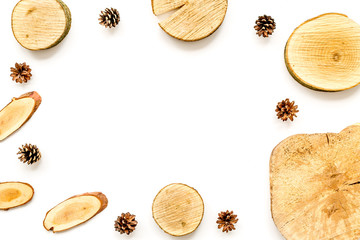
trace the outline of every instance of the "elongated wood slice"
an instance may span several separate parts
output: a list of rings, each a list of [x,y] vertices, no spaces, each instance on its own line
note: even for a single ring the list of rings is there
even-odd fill
[[[34,194],[34,190],[32,186],[26,183],[18,182],[2,182],[4,183],[0,183],[0,210],[6,210],[17,207],[23,205],[27,203],[32,199]]]
[[[87,221],[105,209],[108,205],[108,201],[105,195],[99,192],[92,192],[74,196],[57,205],[49,211],[47,213],[43,222],[43,224],[46,230],[52,230],[54,233],[64,231],[79,225]]]
[[[176,183],[178,184],[171,184],[163,188],[157,195],[154,200],[152,208],[153,218],[162,230],[167,233],[174,236],[182,236],[191,233],[197,229],[202,220],[204,212],[204,203],[199,193],[194,189],[186,185]]]
[[[17,130],[29,120],[38,108],[42,101],[40,96],[36,91],[30,92],[22,95],[18,98],[13,98],[11,102],[5,107],[0,111],[0,141],[6,138]]]
[[[47,49],[55,46],[61,42],[65,38],[69,31],[71,26],[71,14],[69,8],[60,0],[21,0],[15,7],[12,14],[12,27],[15,38],[22,46],[30,50],[38,50]]]
[[[307,87],[314,90],[325,91],[339,91],[348,89],[360,84],[360,25],[350,19],[346,15],[335,13],[327,13],[309,20],[300,25],[291,35],[286,45],[285,52],[285,62],[289,72],[298,82]]]
[[[208,36],[218,29],[218,28],[222,23],[225,17],[228,5],[227,0],[152,0],[152,4],[153,12],[156,16],[173,10],[178,9],[175,13],[165,20],[159,23],[160,27],[167,33],[175,38],[185,41],[196,41],[204,38]]]
[[[270,180],[272,216],[277,227],[284,237],[289,240],[343,240],[348,239],[355,240],[360,239],[360,125],[352,125],[339,133],[313,134],[304,134],[292,136],[281,142],[272,152],[270,163]]]

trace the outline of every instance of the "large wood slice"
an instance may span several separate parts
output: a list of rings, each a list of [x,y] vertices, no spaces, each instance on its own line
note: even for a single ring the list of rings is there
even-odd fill
[[[222,23],[225,17],[228,5],[227,0],[152,0],[153,13],[157,16],[164,13],[177,9],[175,13],[165,20],[159,23],[160,27],[167,33],[175,38],[185,41],[194,41],[202,39],[208,36],[218,29],[218,28]]]
[[[26,183],[18,182],[2,182],[4,183],[0,183],[0,210],[6,210],[20,206],[21,206],[27,203],[32,199],[34,194],[34,190],[32,186]]]
[[[52,230],[54,233],[64,231],[79,225],[89,220],[99,213],[103,211],[108,205],[108,201],[105,195],[99,192],[93,192],[89,193],[86,193],[79,195],[74,196],[64,201],[48,211],[43,222],[44,228],[47,230]]]
[[[278,229],[287,240],[359,240],[360,234],[360,125],[352,125],[339,133],[313,134],[304,134],[291,136],[280,143],[272,152],[270,163],[271,208],[273,219]]]
[[[170,184],[162,189],[155,198],[152,206],[153,218],[162,230],[167,233],[174,236],[182,236],[191,233],[197,229],[202,220],[204,212],[204,203],[199,193],[195,189],[183,184]]]
[[[12,27],[15,38],[22,46],[30,50],[38,50],[47,49],[55,46],[61,42],[65,38],[69,31],[71,26],[71,14],[69,8],[60,0],[21,0],[15,7],[12,14]]]
[[[0,111],[0,141],[2,141],[13,133],[26,123],[32,116],[38,108],[41,103],[42,99],[38,93],[34,91],[35,92],[30,92],[22,95],[18,98],[13,98],[11,102],[5,107]]]
[[[290,73],[298,82],[307,87],[315,90],[324,91],[339,91],[348,89],[360,84],[360,25],[350,19],[346,15],[335,13],[328,13],[309,20],[300,25],[291,35],[286,45],[285,52],[285,59],[286,65]]]

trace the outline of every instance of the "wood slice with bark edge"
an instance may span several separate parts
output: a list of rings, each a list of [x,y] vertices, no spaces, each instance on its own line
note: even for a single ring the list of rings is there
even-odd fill
[[[0,184],[0,210],[9,210],[9,209],[24,205],[25,204],[32,200],[34,194],[34,190],[32,186],[30,184],[21,182],[3,182],[1,183]]]
[[[348,127],[339,133],[313,134],[301,134],[292,136],[284,140],[273,149],[270,161],[270,183],[272,216],[275,224],[283,236],[288,240],[325,240],[330,239],[335,240],[360,239],[360,125],[356,124]]]
[[[60,0],[21,0],[15,7],[12,14],[12,27],[13,33],[17,41],[24,47],[30,50],[41,50],[53,47],[60,43],[67,35],[71,27],[71,14],[69,8]]]
[[[22,95],[18,98],[13,98],[11,102],[0,111],[0,142],[6,138],[16,131],[26,123],[32,116],[38,108],[42,101],[41,97],[37,92],[33,91]]]
[[[155,221],[163,231],[173,236],[183,236],[191,233],[197,229],[201,222],[204,214],[204,203],[199,193],[194,189],[184,184],[176,183],[167,186],[160,190],[153,202],[152,209],[153,217]]]
[[[106,208],[108,204],[108,200],[104,194],[100,192],[91,192],[73,196],[68,199],[57,205],[46,213],[43,223],[44,228],[49,231],[57,232],[61,232],[69,229],[79,225],[89,220],[101,212]]]
[[[157,16],[164,13],[177,9],[170,17],[159,23],[159,26],[167,33],[171,36],[180,40],[187,41],[197,41],[209,36],[219,28],[225,17],[228,4],[227,0],[152,0],[152,5],[153,13]]]
[[[301,84],[311,89],[321,91],[342,91],[354,87],[360,83],[360,25],[350,19],[345,15],[337,13],[327,13],[311,19],[305,22],[295,29],[287,42],[285,49],[285,60],[286,66],[290,74]]]

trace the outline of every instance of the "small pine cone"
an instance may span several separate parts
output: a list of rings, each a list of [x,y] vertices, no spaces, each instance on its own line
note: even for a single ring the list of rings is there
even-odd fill
[[[290,101],[287,97],[287,99],[282,101],[278,103],[275,111],[277,112],[278,119],[280,119],[283,121],[287,121],[289,118],[292,122],[295,116],[296,117],[297,117],[296,113],[300,111],[296,109],[298,108],[297,104],[296,106],[294,101],[290,102]]]
[[[276,28],[276,24],[271,16],[263,15],[264,16],[259,16],[258,20],[256,20],[256,24],[254,27],[257,32],[256,34],[260,37],[260,36],[267,37],[273,33]]]
[[[13,67],[10,68],[11,72],[10,76],[12,77],[12,80],[18,83],[25,83],[30,80],[31,76],[32,76],[31,72],[32,70],[25,62],[21,64],[17,63],[15,64],[15,68]]]
[[[218,215],[218,219],[216,222],[218,225],[218,229],[221,229],[222,227],[222,232],[226,232],[227,233],[230,231],[235,230],[235,228],[234,224],[235,224],[238,222],[237,215],[233,214],[233,211],[229,212],[228,210],[225,212],[220,212]]]
[[[40,160],[41,158],[41,154],[37,146],[35,145],[30,144],[26,144],[19,148],[19,152],[16,154],[21,155],[17,158],[19,158],[21,162],[26,163],[29,165],[34,163]]]
[[[99,23],[107,28],[107,27],[111,28],[112,27],[116,27],[117,25],[120,21],[120,16],[119,11],[113,8],[106,8],[103,12],[102,10],[100,15],[99,22]]]
[[[128,235],[134,231],[138,223],[135,219],[135,215],[133,215],[128,212],[126,214],[124,213],[121,214],[121,216],[118,216],[114,226],[116,231],[120,232],[120,234],[124,234],[124,233]]]

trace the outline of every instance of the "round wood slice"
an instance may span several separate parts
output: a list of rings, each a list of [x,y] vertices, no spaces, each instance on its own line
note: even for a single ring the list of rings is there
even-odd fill
[[[161,229],[167,233],[174,236],[182,236],[191,233],[196,230],[202,221],[204,210],[204,204],[202,198],[196,190],[184,184],[170,184],[162,189],[157,195],[154,200],[152,208],[153,216],[154,219]]]
[[[324,91],[339,91],[348,89],[360,84],[360,25],[356,23],[345,15],[336,13],[327,13],[309,20],[300,25],[291,35],[286,45],[285,52],[285,59],[286,65],[290,73],[298,82],[307,87],[315,90]]]
[[[167,0],[152,0],[152,4],[153,12],[156,16],[176,9],[178,10],[168,18],[158,24],[167,33],[173,37],[185,41],[196,41],[205,38],[214,32],[222,23],[225,17],[228,5],[227,0],[175,0],[171,1]]]
[[[271,207],[273,219],[278,229],[287,240],[360,240],[360,125],[352,125],[339,133],[315,134],[304,134],[291,136],[280,143],[272,152],[270,163],[270,175]]]
[[[21,0],[15,7],[12,14],[12,27],[13,33],[17,41],[24,47],[30,50],[41,50],[50,48],[55,46],[61,42],[65,38],[69,31],[71,26],[71,13],[67,6],[60,0]]]

